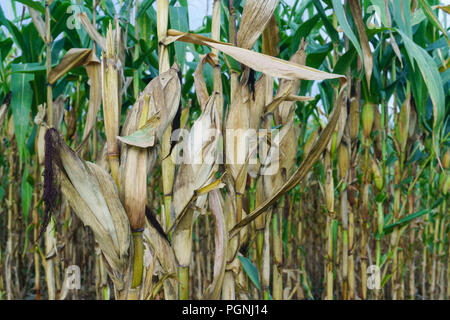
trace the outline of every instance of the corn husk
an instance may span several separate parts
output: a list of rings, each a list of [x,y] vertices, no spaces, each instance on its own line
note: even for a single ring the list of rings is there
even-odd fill
[[[114,36],[111,24],[109,24],[107,35],[106,52],[103,53],[101,66],[102,72],[102,95],[103,107],[105,130],[108,148],[108,156],[110,160],[111,174],[117,185],[119,186],[118,176],[119,164],[118,158],[119,154],[119,148],[117,138],[119,134],[121,102],[120,93],[121,84],[120,79],[121,65],[118,54],[118,44]]]
[[[178,74],[178,66],[174,65],[171,69],[151,81],[144,90],[128,115],[122,131],[122,137],[117,137],[123,144],[122,148],[120,172],[121,196],[133,230],[143,228],[145,220],[145,206],[147,202],[147,174],[152,169],[157,152],[157,148],[146,149],[154,146],[160,141],[164,131],[174,118],[179,106],[181,89]]]
[[[167,240],[159,234],[155,228],[150,224],[146,221],[146,227],[143,234],[146,241],[151,247],[154,254],[158,260],[161,267],[161,277],[167,274],[176,274],[177,269],[177,265],[174,253],[172,248]],[[165,280],[164,292],[167,299],[170,300],[174,300],[178,298],[177,283],[175,279],[170,278],[170,279]]]
[[[186,268],[190,263],[192,243],[192,230],[193,224],[200,213],[199,210],[188,207],[194,197],[195,192],[203,188],[212,182],[218,169],[217,160],[218,154],[219,132],[218,127],[219,123],[219,116],[215,107],[216,97],[214,93],[210,98],[202,114],[194,123],[188,136],[183,145],[183,152],[184,158],[178,169],[174,184],[173,193],[172,212],[175,219],[173,224],[175,228],[173,232],[173,246],[179,265]],[[197,208],[202,208],[205,204],[206,198],[202,196],[196,203]],[[209,134],[213,136],[204,138]]]
[[[367,139],[370,138],[370,133],[371,133],[374,120],[374,110],[375,106],[373,104],[369,103],[365,103],[362,109],[361,115],[361,119],[364,137]]]
[[[83,161],[66,145],[55,129],[51,129],[51,136],[57,152],[56,156],[56,162],[61,170],[61,184],[62,192],[77,215],[83,222],[93,230],[96,239],[109,266],[108,270],[117,290],[123,290],[126,281],[125,277],[129,264],[129,253],[131,234],[127,217],[118,195],[117,189],[112,179],[105,171],[95,164]]]
[[[395,128],[395,138],[397,142],[400,147],[401,152],[404,152],[408,138],[409,130],[410,112],[411,108],[410,97],[409,93],[402,105],[397,121]]]

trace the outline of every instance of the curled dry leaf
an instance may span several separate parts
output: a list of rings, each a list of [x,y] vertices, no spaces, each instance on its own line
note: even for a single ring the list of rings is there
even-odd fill
[[[148,141],[155,139],[156,142],[160,142],[163,134],[168,125],[172,122],[178,110],[181,96],[181,85],[178,75],[179,67],[175,63],[171,68],[154,79],[149,83],[133,106],[126,120],[120,136],[118,139],[122,142],[130,146],[143,147],[154,145]]]
[[[205,107],[208,100],[209,96],[204,78],[203,73],[203,69],[206,62],[210,63],[211,66],[214,66],[214,62],[211,57],[212,53],[207,53],[209,54],[199,56],[199,60],[200,60],[194,73],[194,83],[197,97],[202,111]]]
[[[94,53],[90,55],[86,64],[86,69],[89,79],[90,90],[89,97],[89,106],[81,144],[86,140],[89,135],[96,122],[97,115],[100,109],[102,98],[101,66],[101,64],[99,60]]]
[[[90,54],[92,53],[92,49],[72,48],[66,53],[59,64],[54,68],[50,72],[48,76],[48,83],[53,84],[71,69],[77,67],[84,65],[89,59]]]

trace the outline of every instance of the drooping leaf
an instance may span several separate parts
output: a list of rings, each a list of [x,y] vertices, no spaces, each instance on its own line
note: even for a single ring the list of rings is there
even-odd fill
[[[172,29],[168,31],[168,36],[165,41],[166,44],[176,41],[180,41],[209,46],[223,52],[247,66],[253,69],[267,74],[274,77],[283,78],[292,80],[296,79],[313,80],[321,80],[339,78],[345,78],[344,76],[329,73],[305,66],[300,65],[274,57],[237,47],[230,44],[212,40],[206,37],[195,34],[185,33]]]

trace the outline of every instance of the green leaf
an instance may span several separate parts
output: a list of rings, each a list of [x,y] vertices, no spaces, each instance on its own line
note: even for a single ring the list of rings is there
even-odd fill
[[[443,27],[434,13],[431,9],[428,3],[424,0],[420,0],[418,1],[421,6],[423,10],[423,11],[433,25],[440,30],[447,39],[447,41],[450,41],[446,30]]]
[[[261,287],[259,279],[259,274],[257,269],[255,265],[247,258],[242,256],[238,256],[239,260],[240,260],[244,270],[247,274],[252,282],[258,289],[259,290],[261,290]]]
[[[314,0],[314,5],[316,8],[320,16],[327,31],[328,36],[329,35],[333,42],[339,42],[339,35],[338,33],[333,26],[329,21],[321,4],[319,0]]]
[[[6,28],[10,33],[14,41],[14,42],[23,52],[25,59],[28,57],[28,51],[22,34],[20,30],[11,22],[5,17],[1,6],[0,7],[0,26],[2,25],[6,27]]]
[[[301,24],[297,29],[292,37],[291,52],[291,54],[294,54],[297,50],[299,46],[300,42],[302,38],[306,39],[306,38],[310,33],[317,23],[319,19],[319,15],[315,15],[315,16]]]
[[[183,32],[189,32],[188,19],[188,15],[187,8],[183,7],[170,7],[169,17],[170,19],[170,26],[172,29],[176,29]],[[186,44],[181,42],[175,42],[174,47],[175,45],[175,50],[177,62],[180,66],[180,69],[183,70],[186,58]]]
[[[45,14],[45,10],[44,6],[40,5],[42,4],[37,1],[27,0],[15,0],[13,1],[21,3],[36,10],[42,14]]]
[[[29,211],[31,204],[33,189],[28,180],[29,175],[28,168],[26,165],[25,168],[22,178],[21,187],[21,199],[22,211],[24,216],[24,220],[26,225],[28,224],[29,212]]]
[[[428,90],[428,93],[433,105],[434,122],[433,123],[433,133],[436,150],[439,156],[439,135],[443,124],[445,109],[445,98],[443,85],[441,77],[437,67],[433,59],[423,48],[418,45],[406,34],[401,30],[397,29],[397,32],[401,35],[406,48],[407,53],[411,61],[415,60],[420,70],[424,81]],[[419,115],[424,117],[424,114]],[[409,71],[413,73],[413,70]]]
[[[337,17],[338,21],[346,35],[352,43],[357,51],[362,61],[364,59],[360,45],[358,39],[355,35],[351,28],[346,16],[344,8],[340,0],[332,0],[334,10]]]
[[[352,48],[350,48],[345,54],[340,57],[339,58],[337,62],[333,71],[333,73],[340,74],[345,74],[350,66],[353,62],[355,59],[356,55],[356,51]]]
[[[142,14],[144,14],[147,10],[154,2],[156,0],[144,0],[139,6],[137,16],[137,18],[140,18]]]
[[[439,200],[435,202],[431,208],[421,210],[407,216],[401,219],[394,223],[387,225],[383,227],[383,235],[385,235],[390,233],[395,229],[393,228],[405,226],[407,224],[411,221],[432,211],[434,209],[443,201],[443,198],[439,198]]]
[[[411,6],[409,0],[393,0],[392,5],[393,3],[393,14],[394,20],[397,25],[399,29],[409,36],[411,39],[412,37],[411,13],[410,10]]]
[[[29,73],[25,73],[29,68],[29,64],[12,64],[11,87],[12,95],[11,104],[13,113],[15,134],[19,151],[20,163],[22,164],[27,146],[25,142],[27,134],[34,128],[30,125],[30,119],[32,96],[33,98],[32,90],[29,82],[34,80],[34,75]]]

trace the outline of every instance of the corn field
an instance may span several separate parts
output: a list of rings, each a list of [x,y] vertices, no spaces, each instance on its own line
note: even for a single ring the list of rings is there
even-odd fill
[[[37,300],[176,300],[197,299],[252,300],[446,300],[450,298],[449,188],[450,184],[450,70],[449,5],[435,0],[4,0],[0,7],[0,300],[28,299]],[[200,4],[210,7],[203,17],[189,8]]]

